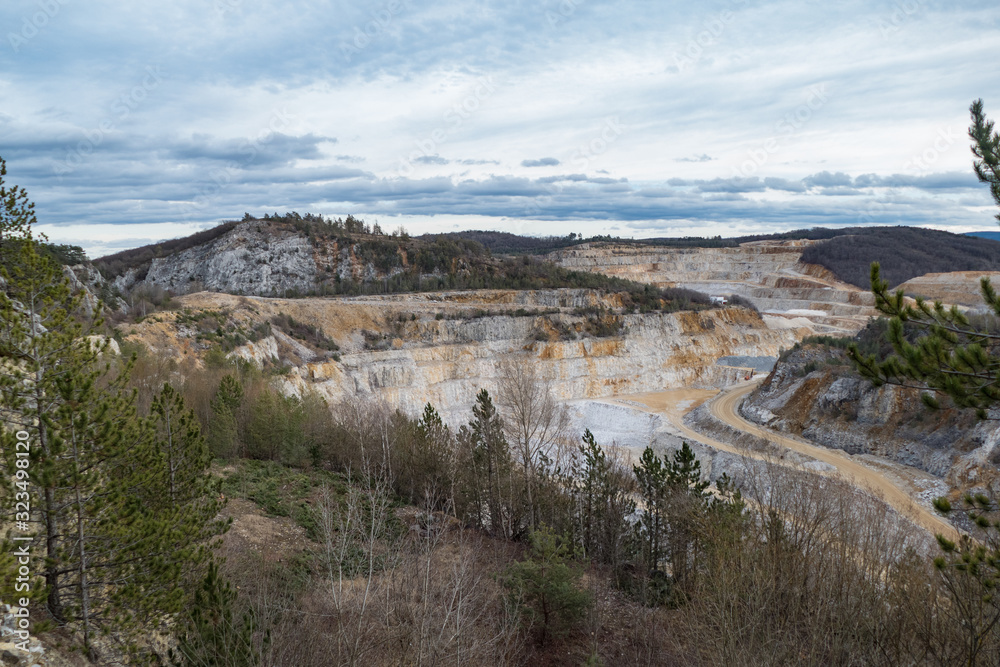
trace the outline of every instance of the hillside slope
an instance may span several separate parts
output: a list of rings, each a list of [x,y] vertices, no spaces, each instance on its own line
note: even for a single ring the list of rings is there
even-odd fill
[[[930,411],[921,402],[918,390],[891,386],[875,387],[855,374],[842,350],[812,343],[792,351],[779,362],[774,370],[743,404],[741,414],[753,422],[802,437],[823,446],[840,449],[852,454],[873,454],[915,467],[947,480],[952,487],[963,488],[986,483],[997,476],[1000,462],[1000,428],[996,421],[978,421],[971,412],[952,409]]]

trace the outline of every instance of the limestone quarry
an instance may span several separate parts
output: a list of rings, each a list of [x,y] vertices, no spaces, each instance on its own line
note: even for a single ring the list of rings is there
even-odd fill
[[[818,333],[853,334],[862,328],[869,317],[876,316],[873,297],[870,293],[838,280],[826,268],[800,262],[803,249],[817,242],[805,240],[787,241],[748,242],[736,247],[702,248],[680,248],[634,245],[602,244],[583,244],[554,252],[548,257],[565,268],[589,271],[650,283],[663,287],[684,287],[712,295],[724,296],[734,294],[747,298],[757,307],[771,326],[809,327]]]
[[[313,390],[331,403],[350,398],[384,402],[414,416],[429,402],[453,425],[465,422],[478,389],[496,390],[503,363],[530,364],[569,407],[575,431],[590,427],[601,440],[637,451],[649,444],[672,449],[683,439],[697,440],[683,416],[718,390],[771,370],[778,355],[809,334],[854,335],[877,313],[871,293],[838,280],[827,268],[801,262],[802,251],[816,241],[754,241],[734,247],[695,248],[617,243],[585,243],[554,251],[547,258],[565,269],[592,272],[665,287],[683,287],[715,297],[742,296],[758,310],[732,305],[669,313],[641,312],[623,306],[622,296],[609,291],[574,289],[435,291],[371,296],[283,298],[267,295],[310,292],[321,280],[378,281],[392,274],[366,258],[359,245],[315,241],[291,230],[257,221],[238,225],[210,242],[152,260],[144,275],[133,270],[116,279],[119,287],[154,286],[182,293],[170,309],[123,328],[126,337],[177,358],[200,360],[213,344],[212,331],[238,341],[228,354],[268,370],[285,393],[300,396]],[[890,388],[876,389],[850,374],[826,366],[805,371],[799,350],[777,368],[743,406],[742,415],[751,421],[819,445],[846,451],[928,504],[929,498],[953,488],[970,488],[991,468],[1000,434],[958,414],[944,419],[924,416],[915,392]],[[981,273],[923,275],[901,286],[908,293],[973,306]],[[736,460],[701,437],[708,470],[733,472]],[[677,391],[705,393],[651,414],[648,396],[675,396]],[[280,317],[316,331],[324,344],[270,324]],[[691,425],[716,428],[697,415]],[[400,245],[400,265],[412,262]],[[825,465],[806,456],[804,467]]]
[[[991,483],[1000,455],[1000,429],[995,420],[978,421],[973,414],[952,409],[930,411],[921,403],[919,390],[889,385],[877,387],[851,373],[845,361],[813,347],[806,347],[791,353],[743,404],[740,411],[746,419],[778,431],[799,436],[815,443],[865,458],[889,461],[924,471],[947,483],[947,487],[966,489]],[[841,363],[827,363],[828,358]]]
[[[278,331],[240,346],[231,353],[263,366],[288,368],[279,380],[292,395],[313,389],[331,401],[353,396],[386,401],[414,415],[429,401],[447,415],[464,416],[480,388],[494,389],[502,361],[533,364],[559,399],[598,398],[685,386],[718,387],[741,380],[747,370],[727,365],[725,358],[775,354],[793,345],[803,332],[788,328],[770,328],[758,314],[745,308],[718,308],[696,312],[622,314],[618,335],[593,337],[585,332],[586,317],[574,314],[579,308],[614,305],[612,296],[603,296],[588,290],[568,290],[444,292],[373,297],[281,299],[202,292],[180,297],[176,311],[160,313],[128,328],[125,336],[175,357],[199,356],[206,346],[198,340],[197,329],[188,323],[196,312],[208,313],[227,326],[248,332],[281,313],[318,329],[339,347],[336,360]]]

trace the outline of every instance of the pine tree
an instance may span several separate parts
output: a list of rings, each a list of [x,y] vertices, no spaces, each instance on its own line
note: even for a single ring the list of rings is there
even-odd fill
[[[871,283],[877,309],[889,317],[887,339],[895,353],[883,359],[876,354],[864,355],[855,343],[849,349],[849,354],[859,372],[878,386],[889,384],[927,389],[933,392],[923,394],[924,403],[933,409],[939,406],[938,396],[947,396],[957,407],[974,409],[981,418],[985,418],[989,409],[1000,401],[1000,335],[993,328],[977,324],[955,306],[948,308],[938,301],[932,304],[919,297],[910,306],[901,289],[890,294],[888,283],[881,279],[880,266],[876,263],[871,266]],[[982,100],[976,100],[970,108],[973,123],[969,130],[975,160],[972,166],[979,179],[989,184],[992,197],[1000,206],[1000,137],[984,114]],[[1000,315],[1000,300],[987,277],[981,279],[981,290],[985,304],[993,314]]]
[[[237,455],[239,442],[238,434],[237,413],[243,402],[244,394],[243,387],[238,378],[231,373],[222,378],[220,385],[211,403],[213,418],[209,428],[209,443],[211,452],[214,456],[222,458],[230,458]]]
[[[180,636],[177,649],[170,652],[171,664],[175,667],[257,667],[263,664],[261,655],[269,645],[270,639],[268,632],[264,632],[258,650],[255,637],[260,631],[249,613],[239,614],[236,608],[237,595],[219,573],[217,565],[212,563],[204,580],[195,592],[192,606],[183,620],[184,633]]]
[[[626,537],[630,528],[628,520],[635,512],[636,504],[632,497],[633,488],[620,465],[611,460],[587,428],[582,438],[583,444],[579,446],[582,466],[575,473],[575,490],[577,501],[578,530],[586,556],[595,561],[610,564],[617,571],[624,556]]]
[[[512,566],[506,571],[505,584],[516,593],[522,603],[522,612],[530,624],[537,622],[540,627],[540,643],[545,644],[549,637],[566,632],[584,618],[593,601],[589,593],[578,588],[583,572],[582,568],[575,563],[567,540],[558,538],[548,527],[543,527],[530,533],[531,551],[527,559]]]
[[[877,354],[864,355],[855,343],[847,351],[857,370],[876,386],[889,384],[927,390],[920,395],[927,408],[939,409],[942,396],[960,408],[972,409],[982,419],[1000,404],[1000,335],[989,319],[975,321],[955,306],[947,308],[939,301],[932,304],[918,297],[913,305],[907,303],[902,289],[890,294],[888,283],[882,279],[878,263],[871,266],[871,283],[877,309],[890,318],[886,335],[894,353],[882,358]],[[995,500],[978,493],[964,497],[965,510],[971,522],[981,530],[975,539],[967,535],[957,543],[937,535],[942,554],[933,561],[949,594],[952,620],[963,628],[967,665],[976,664],[990,636],[994,642],[1000,626],[1000,598],[995,594],[1000,582],[1000,507]],[[994,123],[986,119],[981,98],[970,106],[973,168],[979,180],[988,184],[994,201],[1000,206],[1000,135],[993,130]],[[1000,299],[987,277],[981,278],[981,295],[992,316],[1000,316]],[[945,515],[953,509],[946,498],[937,499],[934,506]]]
[[[980,181],[989,184],[991,194],[995,202],[1000,206],[1000,133],[993,131],[994,123],[986,118],[982,99],[978,99],[971,104],[970,111],[973,123],[969,131],[970,137],[973,141],[972,152],[976,159],[973,164],[974,171]],[[996,218],[1000,221],[1000,213]]]
[[[651,572],[658,569],[662,559],[662,544],[665,530],[666,504],[668,493],[668,479],[669,471],[651,447],[647,446],[642,453],[639,464],[633,467],[634,473],[638,482],[642,503],[642,515],[639,523],[646,547],[645,557],[647,567]]]
[[[95,633],[111,631],[126,641],[145,626],[178,612],[190,602],[189,583],[200,578],[212,537],[225,527],[214,520],[219,505],[207,492],[207,460],[203,443],[190,428],[176,397],[165,391],[157,400],[161,409],[153,422],[137,416],[135,393],[126,389],[132,364],[114,359],[100,333],[101,320],[83,307],[80,293],[74,293],[55,260],[41,252],[28,224],[34,217],[24,211],[5,214],[6,246],[14,260],[2,267],[4,282],[0,297],[0,413],[3,450],[0,475],[9,480],[17,468],[9,445],[16,431],[26,432],[31,446],[29,474],[33,507],[30,524],[37,529],[33,569],[45,579],[45,605],[54,623],[73,623],[85,652],[93,659]],[[2,507],[15,507],[6,495],[10,486],[0,485]],[[169,437],[163,439],[165,421]]]
[[[24,211],[6,216],[17,221],[9,229],[20,229],[19,236],[7,235],[4,248],[11,251],[9,262],[1,268],[5,286],[0,296],[0,415],[9,428],[23,430],[32,435],[31,480],[38,497],[34,503],[40,513],[32,518],[40,523],[45,561],[40,570],[46,582],[49,614],[59,623],[68,620],[63,606],[62,577],[65,567],[60,561],[65,526],[61,523],[73,505],[72,497],[67,495],[67,480],[73,477],[60,466],[73,456],[64,449],[65,442],[53,420],[66,401],[63,390],[70,377],[85,383],[87,375],[92,378],[101,350],[85,337],[100,323],[86,320],[81,308],[82,298],[72,292],[58,265],[40,252],[26,220],[30,216]],[[9,456],[5,460],[6,466],[14,466]],[[24,222],[25,227],[17,228],[18,221]],[[6,455],[13,452],[5,447]]]
[[[477,523],[495,535],[510,539],[521,536],[524,526],[524,517],[514,484],[513,463],[509,446],[504,433],[504,425],[487,391],[483,389],[478,394],[473,410],[473,419],[468,425],[461,428],[458,437],[459,447],[466,453],[468,466],[466,483],[467,491]]]

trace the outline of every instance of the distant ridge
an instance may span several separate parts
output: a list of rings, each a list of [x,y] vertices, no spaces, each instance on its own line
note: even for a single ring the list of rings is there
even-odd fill
[[[514,256],[541,255],[585,243],[678,248],[732,248],[748,242],[803,240],[818,241],[804,248],[800,261],[825,267],[843,281],[868,290],[871,262],[880,262],[883,277],[893,287],[923,274],[962,271],[1000,271],[1000,230],[975,232],[965,235],[906,226],[891,226],[799,229],[785,232],[724,238],[720,236],[629,239],[607,236],[582,237],[574,232],[565,236],[522,236],[506,232],[475,230],[411,237],[405,233],[388,235],[354,217],[336,221],[319,215],[290,213],[257,219],[247,214],[242,221],[230,221],[191,236],[162,242],[109,255],[94,262],[106,279],[119,278],[132,269],[135,280],[142,281],[153,260],[179,256],[219,241],[243,222],[268,222],[276,233],[301,237],[304,243],[318,250],[353,247],[352,266],[342,265],[339,259],[330,256],[321,267],[346,279],[370,264],[386,291],[411,291],[414,287],[405,283],[419,264],[419,274],[452,275],[459,266],[472,279],[460,281],[463,289],[498,287],[509,282],[518,283],[520,288],[539,287],[557,277],[541,264],[511,264]],[[334,293],[352,293],[376,288],[372,285],[361,286],[357,276],[330,286]],[[307,292],[328,279],[314,276],[298,286]],[[531,276],[514,277],[521,266],[531,266]],[[555,283],[578,283],[579,277],[560,276]],[[457,283],[446,287],[460,288]]]
[[[998,241],[1000,241],[1000,231],[977,231],[973,232],[968,232],[964,235],[980,238],[983,238]]]

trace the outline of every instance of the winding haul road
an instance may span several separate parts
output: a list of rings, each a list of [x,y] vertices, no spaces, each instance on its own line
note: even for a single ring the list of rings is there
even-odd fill
[[[932,534],[941,534],[951,540],[957,540],[960,534],[952,525],[932,511],[916,503],[908,493],[886,477],[860,463],[845,452],[816,445],[779,433],[746,420],[738,412],[743,399],[756,387],[756,381],[722,391],[709,401],[709,408],[712,415],[736,430],[761,438],[776,445],[830,465],[836,472],[809,470],[815,474],[833,475],[863,490],[879,495],[902,515]],[[627,397],[630,404],[640,403],[658,413],[664,414],[675,427],[685,436],[717,449],[760,460],[773,459],[766,454],[718,441],[695,431],[683,423],[683,415],[698,404],[682,409],[675,407],[676,402],[667,398],[670,392]],[[786,466],[799,467],[781,460],[775,462]]]

